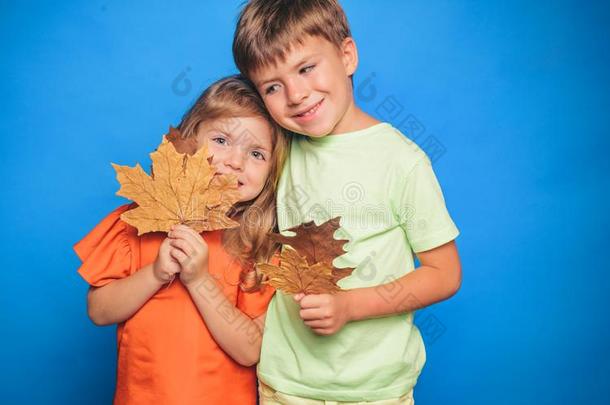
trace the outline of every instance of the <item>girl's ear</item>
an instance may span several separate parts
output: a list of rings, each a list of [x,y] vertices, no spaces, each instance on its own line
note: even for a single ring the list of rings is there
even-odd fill
[[[343,40],[340,48],[342,60],[346,71],[347,76],[352,76],[355,72],[358,65],[358,55],[357,48],[355,42],[352,37],[348,37]]]

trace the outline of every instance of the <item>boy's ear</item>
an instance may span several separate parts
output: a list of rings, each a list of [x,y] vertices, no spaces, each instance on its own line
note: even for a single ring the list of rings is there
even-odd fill
[[[340,50],[344,66],[346,70],[347,76],[352,76],[355,72],[358,65],[358,55],[357,48],[355,42],[352,37],[348,37],[343,40]]]

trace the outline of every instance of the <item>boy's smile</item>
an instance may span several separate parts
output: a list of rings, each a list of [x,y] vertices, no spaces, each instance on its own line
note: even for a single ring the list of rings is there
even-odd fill
[[[295,44],[285,55],[284,60],[280,59],[252,73],[251,77],[263,99],[271,115],[281,126],[294,132],[313,137],[321,137],[326,135],[348,132],[355,130],[357,110],[354,104],[350,77],[355,71],[357,64],[357,54],[354,42],[351,38],[346,38],[340,50],[321,36],[308,36],[303,39],[302,44]]]
[[[324,98],[310,107],[306,107],[301,110],[303,111],[298,113],[293,116],[295,121],[299,122],[304,124],[311,121],[317,116],[316,112],[318,111],[324,100]]]

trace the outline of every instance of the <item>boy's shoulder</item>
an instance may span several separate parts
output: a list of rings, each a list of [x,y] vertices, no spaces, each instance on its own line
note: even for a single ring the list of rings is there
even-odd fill
[[[406,136],[398,129],[387,122],[381,122],[367,129],[368,133],[365,142],[362,146],[366,148],[372,154],[374,153],[377,161],[382,161],[385,165],[398,167],[408,170],[420,161],[428,159],[426,153],[414,142]]]
[[[407,137],[399,130],[387,122],[380,122],[367,128],[342,135],[333,135],[313,140],[307,136],[299,135],[292,139],[296,147],[292,149],[292,153],[303,156],[308,156],[311,151],[315,156],[319,150],[323,150],[329,147],[342,153],[324,154],[325,157],[331,157],[337,163],[348,163],[352,164],[351,159],[359,160],[358,166],[363,167],[372,165],[380,167],[391,168],[401,174],[408,172],[420,162],[428,160],[426,153],[414,142]],[[366,159],[362,162],[363,152],[366,153]]]

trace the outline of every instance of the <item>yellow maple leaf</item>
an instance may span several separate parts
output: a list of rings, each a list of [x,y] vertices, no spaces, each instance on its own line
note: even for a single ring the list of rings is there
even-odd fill
[[[257,268],[269,278],[264,282],[269,284],[287,294],[294,294],[301,293],[310,294],[333,293],[340,290],[334,280],[332,264],[324,263],[317,263],[313,265],[309,265],[305,257],[300,255],[293,249],[289,247],[285,247],[280,256],[280,265],[278,266],[266,263],[260,263],[256,264]]]
[[[152,162],[151,177],[138,164],[134,167],[112,164],[117,174],[117,178],[121,186],[117,194],[136,202],[139,206],[122,214],[121,219],[138,229],[138,236],[149,232],[162,231],[167,232],[174,224],[187,224],[198,232],[236,227],[240,225],[228,217],[226,212],[239,200],[239,192],[237,188],[237,177],[230,175],[216,175],[208,157],[207,145],[192,155],[178,152],[165,136],[156,151],[150,154]]]

